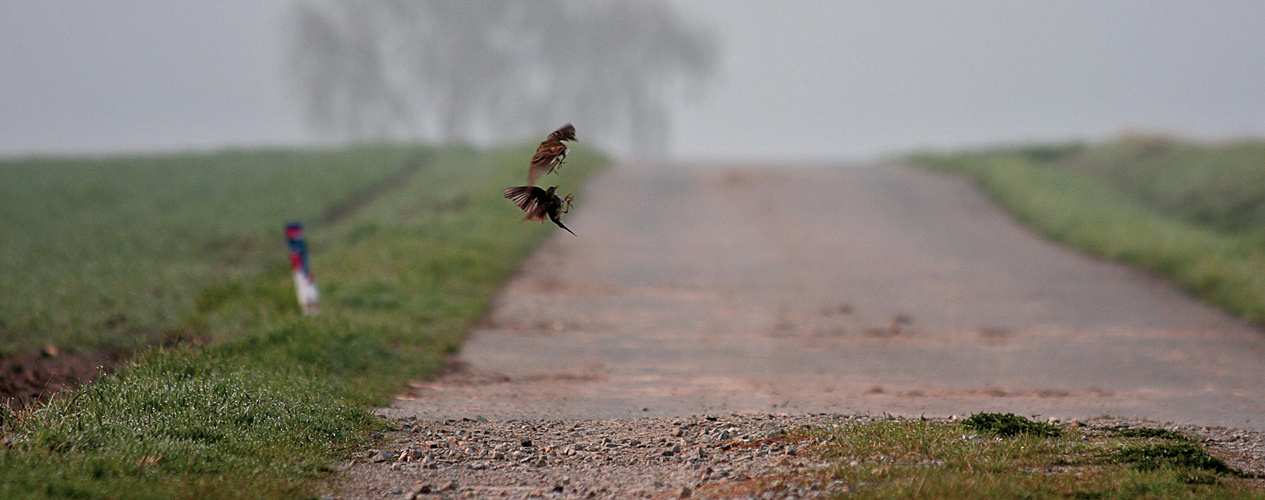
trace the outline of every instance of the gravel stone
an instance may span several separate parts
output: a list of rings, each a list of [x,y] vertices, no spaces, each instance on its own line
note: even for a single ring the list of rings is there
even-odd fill
[[[783,432],[806,426],[827,428],[888,418],[837,414],[789,415],[738,414],[682,419],[645,418],[614,420],[540,420],[526,426],[521,422],[469,419],[458,421],[429,421],[412,417],[399,424],[400,431],[384,435],[381,448],[369,451],[370,460],[354,460],[329,482],[327,496],[340,499],[421,498],[712,498],[743,487],[760,487],[750,498],[815,498],[850,492],[852,486],[840,484],[798,484],[780,479],[795,471],[809,471],[828,466],[804,452],[822,443],[778,441]],[[1214,455],[1246,473],[1265,475],[1265,436],[1261,432],[1110,419],[1060,424],[1070,427],[1107,428],[1144,426],[1179,431],[1201,441]],[[412,484],[411,490],[394,493],[402,484]],[[680,428],[683,435],[664,438]],[[696,445],[685,442],[698,435]],[[413,461],[397,461],[412,454]],[[853,460],[847,466],[861,466]]]

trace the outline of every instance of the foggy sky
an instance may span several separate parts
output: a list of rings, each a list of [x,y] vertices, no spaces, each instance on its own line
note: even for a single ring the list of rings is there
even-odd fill
[[[680,0],[675,5],[696,22],[714,28],[721,39],[723,65],[701,99],[678,108],[671,151],[683,159],[812,160],[865,157],[926,147],[963,147],[1032,140],[1102,139],[1135,130],[1209,138],[1265,136],[1265,2],[1058,1],[890,2]],[[0,155],[194,149],[304,143],[309,136],[302,127],[301,110],[280,72],[286,48],[283,16],[288,0],[145,1],[0,0]]]

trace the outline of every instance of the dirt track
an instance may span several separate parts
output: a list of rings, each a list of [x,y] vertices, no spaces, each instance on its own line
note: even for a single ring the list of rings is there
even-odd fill
[[[610,171],[591,185],[570,221],[580,238],[561,233],[549,241],[502,293],[486,324],[474,331],[461,354],[468,370],[433,383],[423,383],[386,413],[434,418],[603,418],[688,415],[709,412],[828,412],[946,415],[992,410],[1068,418],[1108,415],[1258,429],[1265,427],[1265,333],[1208,307],[1152,275],[1087,257],[1044,241],[1014,222],[965,181],[889,164],[870,168],[778,170],[699,170],[673,175]]]
[[[421,382],[381,414],[406,421],[457,421],[575,420],[775,413],[889,414],[936,417],[992,411],[1081,420],[1102,415],[1261,430],[1265,424],[1265,333],[1211,308],[1152,275],[1084,256],[1047,242],[1017,224],[965,181],[894,165],[859,168],[779,169],[703,169],[654,174],[616,168],[589,186],[568,223],[580,236],[557,232],[501,293],[488,319],[473,332],[461,354],[461,368],[433,382]]]

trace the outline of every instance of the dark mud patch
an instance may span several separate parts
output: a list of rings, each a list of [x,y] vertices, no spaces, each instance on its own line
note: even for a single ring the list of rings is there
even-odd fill
[[[54,394],[63,390],[75,388],[94,379],[103,372],[124,359],[126,355],[122,350],[102,351],[79,354],[62,352],[52,348],[0,358],[0,403],[15,409],[20,409],[45,401]]]

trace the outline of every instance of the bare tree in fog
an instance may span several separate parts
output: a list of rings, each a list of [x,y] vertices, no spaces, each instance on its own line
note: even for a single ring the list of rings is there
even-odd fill
[[[375,12],[352,9],[329,10],[298,3],[292,11],[296,36],[302,41],[292,51],[289,70],[299,87],[305,107],[307,124],[319,131],[352,139],[378,139],[388,137],[393,124],[408,118],[409,111],[397,87],[387,81],[386,63],[375,28],[381,22],[370,18]]]
[[[540,0],[532,2],[505,0],[383,0],[372,2],[350,0],[306,0],[292,9],[293,42],[289,69],[306,109],[306,119],[314,129],[349,140],[408,139],[460,141],[520,139],[569,120],[582,129],[584,135],[609,143],[624,143],[638,155],[660,156],[668,149],[669,108],[705,81],[715,69],[717,51],[712,34],[686,24],[665,3],[643,0]]]

